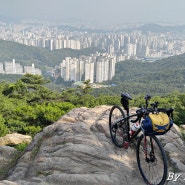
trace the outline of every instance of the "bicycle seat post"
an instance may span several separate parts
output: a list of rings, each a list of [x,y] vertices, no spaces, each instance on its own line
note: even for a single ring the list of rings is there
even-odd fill
[[[150,95],[146,95],[144,99],[145,99],[146,105],[146,110],[148,107],[149,101],[151,98],[151,96]]]
[[[129,115],[129,100],[132,100],[132,97],[127,93],[122,93],[121,96],[121,103],[125,110],[126,110],[127,114],[128,117]]]

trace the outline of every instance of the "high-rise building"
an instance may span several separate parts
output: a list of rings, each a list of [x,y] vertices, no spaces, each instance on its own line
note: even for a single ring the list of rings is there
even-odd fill
[[[35,67],[33,63],[31,66],[24,66],[24,73],[27,73],[35,75],[41,75],[42,73],[40,69],[36,68]]]
[[[110,78],[108,78],[109,72],[109,62],[107,58],[105,57],[98,57],[96,65],[96,82],[100,83],[104,81],[106,81]]]
[[[85,62],[85,81],[88,80],[90,80],[90,83],[94,83],[94,63],[90,61],[89,62]]]
[[[110,58],[109,61],[109,69],[108,80],[112,80],[112,79],[115,75],[115,69],[116,59],[114,58]]]
[[[126,47],[126,54],[130,56],[136,56],[136,47],[137,49],[136,44],[127,44]]]
[[[50,39],[49,42],[49,49],[52,50],[53,50],[53,41],[54,43],[53,39]]]
[[[62,61],[61,66],[61,76],[65,81],[69,81],[70,80],[69,73],[69,64],[71,57],[66,57],[65,60]]]
[[[12,62],[5,62],[5,73],[8,74],[23,74],[23,67],[19,64],[21,63],[15,63],[15,59],[13,59]]]
[[[85,79],[85,75],[84,77],[85,73],[85,61],[83,60],[79,60],[77,66],[78,64],[77,78],[78,81],[84,81]]]
[[[0,73],[3,74],[4,72],[4,67],[3,63],[0,63]]]
[[[74,82],[78,81],[77,78],[77,70],[78,72],[77,65],[77,59],[76,58],[72,58],[69,62],[69,80],[72,81],[76,81]]]

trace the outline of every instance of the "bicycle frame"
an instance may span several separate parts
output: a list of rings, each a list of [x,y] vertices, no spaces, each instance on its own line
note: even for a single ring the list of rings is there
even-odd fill
[[[127,134],[128,138],[127,136],[127,142],[131,142],[133,139],[137,137],[137,136],[141,131],[141,127],[134,133],[135,134],[131,136],[130,133],[130,118],[135,117],[138,115],[136,114],[129,115],[129,114],[128,112],[126,117],[119,120],[114,123],[114,125],[122,126],[121,125],[122,122],[126,122],[127,126]],[[138,123],[139,122],[140,125],[141,119],[139,119]]]

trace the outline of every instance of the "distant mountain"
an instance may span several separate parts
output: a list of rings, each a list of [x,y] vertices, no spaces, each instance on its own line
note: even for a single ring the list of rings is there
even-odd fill
[[[144,32],[148,32],[148,31],[156,33],[160,33],[173,32],[185,32],[185,25],[181,25],[175,26],[177,25],[172,26],[168,26],[156,24],[145,24],[141,26],[139,26],[135,27],[137,26],[121,29],[117,29],[116,32],[120,32],[122,31],[131,33],[130,32],[137,30]]]
[[[142,26],[137,28],[137,30],[140,30],[144,32],[148,31],[155,32],[181,32],[185,31],[185,25],[173,26],[164,26],[156,24],[147,24]]]

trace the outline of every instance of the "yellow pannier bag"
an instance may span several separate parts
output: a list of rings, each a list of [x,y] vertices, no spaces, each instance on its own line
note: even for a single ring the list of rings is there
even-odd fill
[[[153,131],[158,132],[164,132],[164,131],[169,129],[170,123],[169,125],[170,121],[170,120],[167,114],[164,113],[152,114],[153,113],[149,114],[149,116],[152,122]]]
[[[172,127],[173,123],[172,119],[171,121],[167,114],[161,112],[159,113],[151,113],[147,116],[146,117],[142,122],[141,127],[144,132],[149,135],[160,135],[164,134]]]

